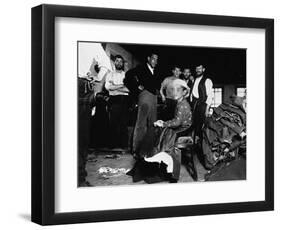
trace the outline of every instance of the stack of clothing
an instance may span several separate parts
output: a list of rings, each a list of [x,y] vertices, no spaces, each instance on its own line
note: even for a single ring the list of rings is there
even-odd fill
[[[243,100],[234,100],[235,103],[227,104],[221,104],[219,107],[215,108],[211,117],[207,118],[203,128],[203,132],[202,149],[205,156],[205,162],[206,166],[210,169],[222,161],[227,161],[238,158],[238,154],[239,148],[246,145],[246,112],[241,103],[236,103]]]

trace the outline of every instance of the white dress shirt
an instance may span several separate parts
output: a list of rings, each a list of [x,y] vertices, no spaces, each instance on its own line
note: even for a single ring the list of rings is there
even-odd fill
[[[154,74],[154,70],[148,63],[147,65],[149,69],[152,74],[153,76]]]
[[[213,98],[213,84],[212,82],[208,77],[205,82],[206,92],[207,95],[206,104],[210,106],[212,102]],[[191,97],[191,101],[193,97],[197,98],[198,100],[199,96],[198,87],[201,80],[203,76],[196,78],[194,84],[192,91]]]
[[[109,91],[109,95],[113,96],[120,95],[128,95],[129,90],[125,87],[123,81],[125,77],[125,73],[124,71],[116,72],[118,71],[113,71],[106,75],[106,77],[105,88]],[[113,89],[114,86],[122,86],[122,90],[117,89]],[[126,90],[127,92],[123,91]]]

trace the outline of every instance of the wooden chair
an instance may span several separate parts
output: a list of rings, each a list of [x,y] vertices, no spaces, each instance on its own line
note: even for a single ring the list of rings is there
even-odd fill
[[[194,181],[197,181],[198,179],[197,171],[195,166],[194,163],[194,130],[190,128],[178,134],[178,136],[176,142],[175,147],[181,150],[182,160],[182,162],[185,166],[190,175]]]

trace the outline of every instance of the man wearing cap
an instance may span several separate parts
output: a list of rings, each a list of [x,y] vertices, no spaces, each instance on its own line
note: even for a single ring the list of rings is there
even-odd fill
[[[205,121],[205,118],[210,115],[210,106],[212,102],[213,98],[213,84],[210,78],[207,78],[204,73],[205,73],[205,67],[201,64],[197,66],[196,67],[196,78],[193,85],[191,92],[190,99],[193,112],[193,124],[195,132],[195,134],[198,138],[197,139],[202,137],[202,132],[201,130],[203,125]]]
[[[175,112],[173,116],[173,119],[163,122],[158,120],[156,124],[161,123],[163,127],[169,127],[178,128],[180,130],[184,130],[188,128],[191,124],[191,111],[190,106],[185,97],[187,95],[188,95],[190,89],[189,88],[184,80],[180,79],[175,79],[173,82],[172,86],[174,89],[173,98],[176,102],[177,103]]]

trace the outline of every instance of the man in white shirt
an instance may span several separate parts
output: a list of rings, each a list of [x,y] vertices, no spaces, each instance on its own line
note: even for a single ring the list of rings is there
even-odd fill
[[[128,120],[128,95],[129,91],[123,82],[125,77],[124,66],[124,58],[120,55],[116,55],[114,60],[115,70],[109,73],[106,78],[105,87],[109,92],[110,97],[109,100],[109,123],[110,133],[111,137],[109,142],[112,148],[123,148],[121,149],[127,148],[128,140],[127,122]]]
[[[202,136],[202,132],[201,130],[203,125],[205,121],[205,118],[210,115],[210,106],[212,102],[213,98],[213,85],[212,80],[204,75],[205,69],[203,65],[199,65],[197,66],[196,67],[196,78],[195,80],[191,91],[190,100],[193,110],[193,124],[195,131],[195,135],[199,137],[200,139]]]

